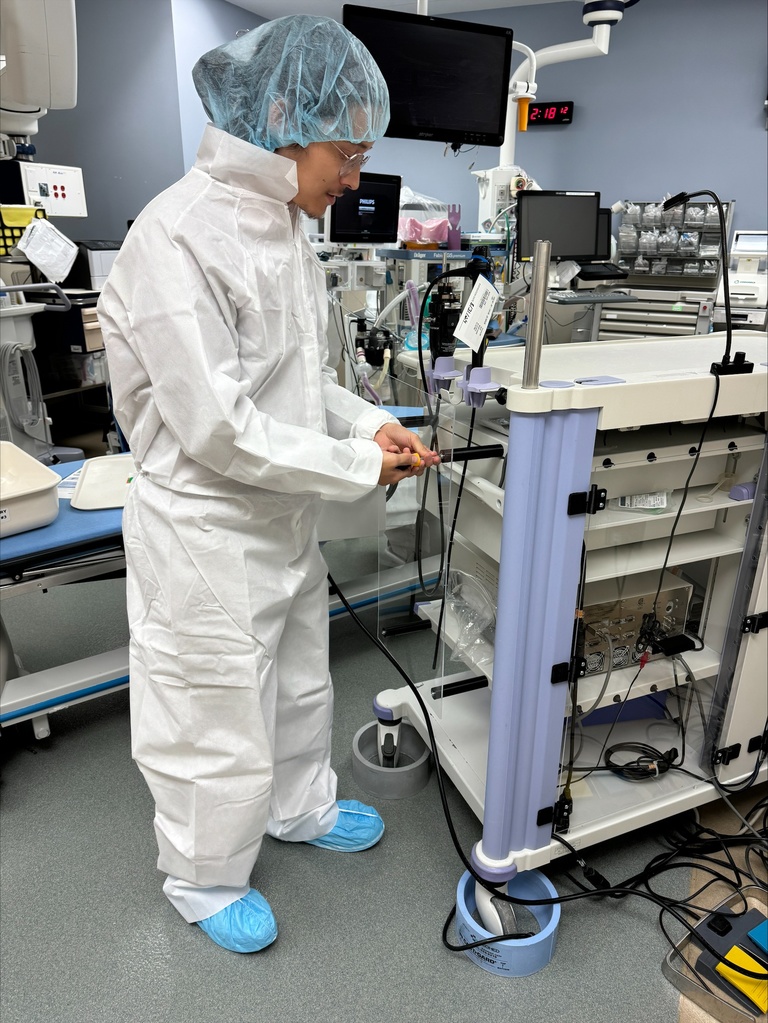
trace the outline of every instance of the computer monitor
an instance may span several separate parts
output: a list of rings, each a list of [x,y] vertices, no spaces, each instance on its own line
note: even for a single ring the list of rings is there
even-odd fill
[[[581,266],[577,278],[586,282],[620,280],[628,277],[628,271],[617,266],[610,262],[611,256],[611,244],[612,212],[610,208],[600,208],[598,212],[598,231],[597,254],[588,260],[576,260]]]
[[[600,193],[580,191],[520,191],[517,196],[517,260],[528,261],[533,258],[534,245],[537,240],[548,240],[551,244],[551,260],[573,260],[577,262],[586,262],[597,258],[598,246],[598,215],[600,207]]]
[[[612,212],[610,208],[600,208],[598,211],[598,227],[597,252],[591,261],[598,262],[604,262],[610,260],[611,256],[611,238]]]
[[[509,86],[513,32],[507,28],[348,4],[343,5],[342,24],[363,42],[373,56],[388,86],[390,96],[391,118],[385,135],[397,138],[429,140],[452,144],[501,146],[504,139]]]
[[[401,178],[396,175],[377,174],[361,172],[359,189],[347,191],[330,207],[328,241],[338,243],[380,244],[397,242],[401,183]]]

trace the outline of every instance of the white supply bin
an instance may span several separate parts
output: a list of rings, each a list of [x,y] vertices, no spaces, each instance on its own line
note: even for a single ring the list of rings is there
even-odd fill
[[[0,538],[5,537],[50,524],[57,517],[59,509],[57,488],[61,480],[58,474],[37,460],[13,443],[0,440]]]

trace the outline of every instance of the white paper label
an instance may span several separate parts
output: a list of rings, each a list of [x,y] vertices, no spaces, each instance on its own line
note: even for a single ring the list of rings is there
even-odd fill
[[[68,476],[62,479],[57,488],[57,495],[59,499],[72,500],[77,483],[82,472],[82,467]]]
[[[488,324],[495,309],[499,294],[495,287],[484,276],[479,276],[464,308],[454,334],[456,338],[469,346],[473,351],[477,352],[482,344]]]

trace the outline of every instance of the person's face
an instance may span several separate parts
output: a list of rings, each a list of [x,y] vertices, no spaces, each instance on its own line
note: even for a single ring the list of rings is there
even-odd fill
[[[361,159],[372,147],[372,143],[354,143],[341,141],[311,143],[305,147],[292,146],[275,150],[278,154],[294,160],[297,164],[298,192],[293,201],[308,216],[314,219],[323,217],[327,207],[334,204],[337,198],[349,189],[355,190],[359,187]],[[350,165],[350,157],[356,157]]]

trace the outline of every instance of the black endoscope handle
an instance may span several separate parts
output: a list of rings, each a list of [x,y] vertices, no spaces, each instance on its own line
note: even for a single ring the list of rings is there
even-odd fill
[[[504,457],[505,452],[502,444],[490,444],[486,445],[479,445],[466,448],[456,448],[439,451],[442,463],[453,462],[463,462],[488,458],[500,458]]]

